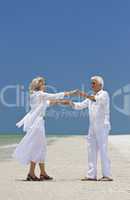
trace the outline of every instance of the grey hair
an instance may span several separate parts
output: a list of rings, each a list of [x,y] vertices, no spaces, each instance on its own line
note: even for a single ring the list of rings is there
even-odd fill
[[[35,91],[38,91],[39,89],[39,82],[42,81],[44,82],[46,80],[42,77],[36,77],[38,78],[34,78],[31,82],[29,86],[29,92],[32,93]]]
[[[101,84],[102,90],[104,86],[104,81],[102,77],[100,76],[93,76],[92,78],[91,76],[91,81],[96,80]]]

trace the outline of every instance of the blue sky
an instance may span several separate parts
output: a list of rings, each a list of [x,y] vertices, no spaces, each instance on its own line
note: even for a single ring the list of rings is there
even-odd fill
[[[130,82],[129,74],[130,74],[130,14],[130,2],[127,0],[122,1],[120,0],[96,0],[86,1],[68,0],[64,1],[60,0],[47,0],[49,1],[39,0],[35,1],[33,0],[13,1],[6,0],[0,2],[0,67],[1,71],[0,80],[0,89],[8,85],[13,85],[17,84],[24,85],[26,90],[31,79],[38,75],[45,76],[49,85],[53,85],[60,91],[76,88],[80,88],[84,84],[89,91],[89,80],[92,75],[98,74],[103,76],[106,83],[106,87],[112,96],[118,89],[122,88]],[[86,132],[88,125],[86,118],[76,118],[54,120],[54,118],[48,118],[47,123],[47,132],[79,133]],[[24,108],[7,108],[1,104],[0,117],[2,121],[0,124],[0,132],[19,132],[15,127],[16,121],[25,114]],[[130,116],[123,114],[112,105],[112,131],[120,133],[130,133]],[[119,107],[123,109],[124,95],[116,100]],[[10,102],[14,100],[14,93],[10,93],[6,96]],[[60,111],[64,108],[58,108]]]

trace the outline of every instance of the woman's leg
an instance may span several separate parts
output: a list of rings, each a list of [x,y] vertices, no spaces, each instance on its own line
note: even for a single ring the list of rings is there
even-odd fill
[[[40,179],[41,181],[48,180],[52,180],[53,178],[47,175],[46,171],[45,170],[45,166],[44,161],[43,163],[39,163],[40,171]]]
[[[35,175],[35,171],[36,163],[32,161],[30,163],[30,167],[28,175],[26,180],[29,181],[39,181],[40,179]]]
[[[39,164],[40,170],[40,174],[44,176],[45,174],[46,176],[45,166],[44,162],[40,163]]]
[[[35,171],[36,163],[32,161],[31,161],[30,165],[29,174],[30,175],[33,177],[35,177]]]

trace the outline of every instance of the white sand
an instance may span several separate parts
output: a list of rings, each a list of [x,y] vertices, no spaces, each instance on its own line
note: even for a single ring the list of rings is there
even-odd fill
[[[48,151],[47,170],[49,174],[55,177],[54,181],[50,182],[27,182],[22,180],[25,179],[28,169],[28,167],[23,167],[13,160],[9,161],[4,161],[0,162],[0,200],[61,200],[113,200],[114,198],[118,200],[130,200],[130,135],[128,136],[110,136],[109,149],[109,153],[112,163],[112,171],[114,182],[81,182],[80,179],[85,175],[87,166],[87,149],[86,142],[83,136],[74,136],[57,138],[55,137],[51,138],[51,143],[48,147]],[[37,168],[37,176],[39,172]],[[99,178],[101,175],[99,172]],[[99,169],[100,172],[100,166]]]

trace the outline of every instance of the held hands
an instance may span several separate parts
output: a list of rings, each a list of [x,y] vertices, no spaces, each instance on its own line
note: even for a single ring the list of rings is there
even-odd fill
[[[87,93],[80,91],[79,92],[79,96],[86,98],[88,98],[88,97]]]
[[[74,90],[68,92],[65,92],[65,96],[78,96],[86,98],[90,97],[86,94],[88,93],[83,92],[78,89]]]
[[[76,90],[68,91],[70,92],[65,92],[65,96],[79,96],[79,92],[80,92],[77,88]]]

